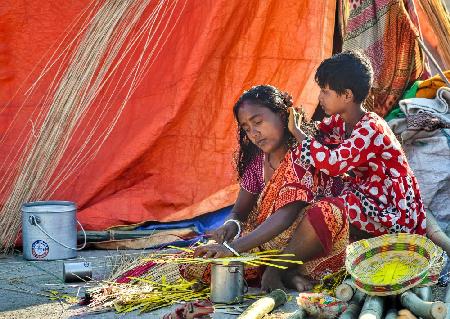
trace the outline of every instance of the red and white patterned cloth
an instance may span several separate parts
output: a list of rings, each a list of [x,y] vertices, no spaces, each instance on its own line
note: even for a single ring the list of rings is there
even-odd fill
[[[345,140],[345,123],[338,114],[324,120],[317,126],[324,137],[321,144],[316,138],[308,138],[301,144],[301,160],[308,165],[312,165],[326,174],[333,176],[343,175],[347,183],[341,196],[345,203],[350,223],[362,230],[374,235],[399,232],[414,233],[422,235],[426,233],[426,215],[421,198],[417,181],[408,163],[400,144],[387,124],[383,119],[374,113],[367,112],[355,126],[350,137]],[[335,148],[329,145],[335,143]]]

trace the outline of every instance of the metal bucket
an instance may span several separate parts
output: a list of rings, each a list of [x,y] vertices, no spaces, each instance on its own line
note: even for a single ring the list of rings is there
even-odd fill
[[[242,263],[238,262],[234,262],[227,265],[217,264],[212,264],[211,269],[211,293],[210,298],[213,303],[223,303],[227,304],[240,303],[243,301],[244,289],[244,268]]]
[[[41,201],[39,202],[32,202],[23,204],[21,209],[22,215],[23,257],[28,260],[51,260],[75,258],[78,250],[84,248],[85,245],[77,250],[76,207],[75,203],[67,201]]]

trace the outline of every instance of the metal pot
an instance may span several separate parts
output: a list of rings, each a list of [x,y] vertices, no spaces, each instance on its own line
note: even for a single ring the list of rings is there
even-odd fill
[[[240,262],[233,262],[227,265],[219,264],[212,264],[211,269],[211,301],[215,303],[222,303],[227,304],[240,303],[243,301],[244,289],[244,265]]]

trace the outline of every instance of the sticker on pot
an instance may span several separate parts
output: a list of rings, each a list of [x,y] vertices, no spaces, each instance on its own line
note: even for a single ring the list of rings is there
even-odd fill
[[[41,240],[37,240],[32,243],[32,254],[35,258],[40,259],[44,258],[48,255],[49,251],[49,246],[45,241]]]

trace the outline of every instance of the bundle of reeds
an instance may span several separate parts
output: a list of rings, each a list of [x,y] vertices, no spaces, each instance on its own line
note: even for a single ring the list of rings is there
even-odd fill
[[[291,259],[296,256],[293,254],[281,254],[279,250],[271,250],[253,253],[244,254],[241,256],[237,256],[222,258],[198,258],[194,257],[194,250],[186,248],[169,247],[172,248],[176,248],[183,251],[183,254],[163,253],[155,253],[144,259],[145,260],[153,262],[157,264],[193,264],[216,263],[227,265],[233,262],[241,262],[250,266],[266,266],[275,267],[281,269],[287,269],[288,266],[279,263],[303,264],[301,263],[303,262]]]
[[[210,295],[210,287],[198,281],[188,281],[181,277],[179,270],[180,264],[198,264],[213,263],[228,264],[232,262],[241,262],[250,266],[268,266],[286,269],[288,263],[301,264],[300,261],[292,260],[293,254],[282,254],[276,250],[245,254],[239,257],[221,258],[194,258],[194,250],[190,248],[168,247],[177,250],[153,252],[147,255],[139,255],[133,260],[126,258],[119,258],[113,268],[113,274],[108,281],[101,282],[98,286],[87,291],[86,295],[89,306],[97,310],[115,309],[118,313],[123,313],[138,310],[142,312],[149,312],[162,307],[170,306],[177,303],[208,299]]]
[[[149,312],[162,307],[170,306],[177,303],[197,300],[201,300],[209,298],[209,287],[202,285],[196,282],[189,282],[181,278],[176,283],[169,283],[164,279],[160,282],[153,281],[149,278],[134,278],[133,284],[105,283],[87,292],[87,297],[90,301],[89,306],[96,309],[105,308],[115,309],[118,313],[124,313],[138,310],[141,312]]]

